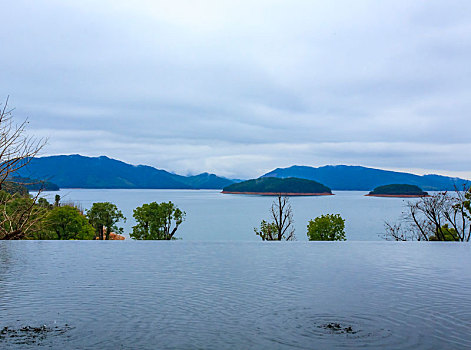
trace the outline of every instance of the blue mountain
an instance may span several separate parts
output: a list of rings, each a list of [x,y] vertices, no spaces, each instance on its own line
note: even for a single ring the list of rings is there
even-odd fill
[[[240,181],[228,179],[207,173],[191,176],[183,176],[149,166],[141,165],[133,165],[104,156],[98,157],[89,157],[78,155],[59,155],[57,156],[39,157],[32,159],[28,166],[21,169],[15,176],[49,181],[63,188],[94,188],[179,189],[220,189]],[[284,178],[293,177],[317,181],[327,186],[333,190],[353,190],[370,191],[379,186],[394,184],[405,184],[416,185],[426,191],[443,190],[453,190],[456,185],[460,189],[468,180],[458,178],[436,175],[425,175],[421,176],[408,173],[383,170],[359,166],[331,165],[319,167],[295,166],[287,168],[278,168],[261,176]]]
[[[31,160],[29,164],[18,172],[20,176],[50,181],[62,188],[85,188],[130,189],[134,188],[147,189],[220,189],[233,183],[234,181],[211,174],[205,173],[193,176],[182,176],[149,166],[139,165],[133,165],[104,156],[98,157],[89,157],[78,155],[61,155],[57,156],[38,157]]]
[[[329,187],[333,190],[353,190],[370,191],[379,186],[394,184],[406,184],[415,185],[427,191],[448,190],[453,190],[456,186],[461,189],[465,185],[471,183],[469,180],[451,177],[436,175],[425,175],[421,176],[408,173],[383,170],[359,166],[338,165],[334,166],[329,165],[320,167],[298,166],[293,166],[286,168],[278,168],[266,174],[261,177],[274,177],[283,178],[294,177],[317,181]]]

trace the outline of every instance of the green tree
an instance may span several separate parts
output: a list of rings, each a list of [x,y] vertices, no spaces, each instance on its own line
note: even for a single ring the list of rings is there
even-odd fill
[[[63,240],[77,239],[82,240],[89,240],[94,239],[95,235],[94,227],[89,223],[87,219],[77,208],[70,206],[64,206],[60,207],[55,207],[54,209],[50,210],[47,216],[46,221],[47,228],[55,234],[56,239]]]
[[[429,242],[430,241],[457,241],[458,234],[456,230],[455,229],[451,227],[450,229],[449,224],[444,224],[446,225],[441,226],[441,236],[437,235],[432,235],[428,237]]]
[[[345,228],[345,220],[338,214],[326,214],[309,221],[307,228],[307,235],[310,241],[341,241],[346,240],[344,228]]]
[[[149,204],[144,204],[133,211],[133,216],[137,224],[133,227],[133,231],[130,235],[133,239],[140,240],[170,240],[174,239],[174,235],[180,225],[185,220],[186,213],[177,208],[171,201],[159,203],[153,202]]]
[[[37,204],[40,207],[48,209],[52,209],[53,208],[52,204],[51,204],[44,198],[42,197],[38,199]]]
[[[102,202],[98,203],[94,203],[90,209],[85,212],[88,218],[90,223],[95,229],[97,237],[101,240],[105,239],[109,241],[109,236],[111,232],[117,233],[118,234],[123,232],[122,228],[117,226],[117,223],[121,220],[125,222],[126,219],[116,205],[109,202]]]
[[[60,206],[60,202],[61,198],[60,195],[56,194],[55,197],[54,205],[55,207],[59,207]]]
[[[275,237],[277,237],[278,230],[276,224],[273,222],[268,222],[264,220],[262,220],[259,229],[254,228],[254,233],[255,231],[256,235],[260,236],[263,241],[270,241],[275,240]]]

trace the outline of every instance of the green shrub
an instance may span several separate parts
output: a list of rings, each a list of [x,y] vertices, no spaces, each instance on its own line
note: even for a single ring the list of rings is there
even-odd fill
[[[344,228],[345,228],[345,220],[338,214],[326,214],[309,221],[307,228],[307,235],[310,241],[342,241],[346,240]]]

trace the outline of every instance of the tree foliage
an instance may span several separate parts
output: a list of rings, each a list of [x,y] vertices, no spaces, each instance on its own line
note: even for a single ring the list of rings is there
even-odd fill
[[[338,214],[326,214],[309,221],[307,228],[307,235],[310,241],[342,241],[346,240],[344,228],[345,228],[345,220]]]
[[[47,240],[93,239],[95,235],[95,231],[86,218],[77,208],[70,206],[55,207],[48,202],[45,198],[39,197],[39,193],[34,197],[22,195],[16,193],[12,195],[2,190],[0,194],[0,239],[34,239]]]
[[[123,232],[122,228],[117,226],[118,221],[126,221],[126,219],[122,213],[115,204],[108,202],[100,202],[98,203],[94,203],[90,209],[85,212],[87,216],[91,225],[95,228],[96,236],[98,239],[103,240],[104,239],[109,240],[109,236],[111,232],[118,234]]]
[[[450,241],[469,242],[471,237],[471,209],[470,205],[471,197],[471,188],[464,188],[461,190],[455,189],[455,192],[441,192],[428,197],[423,197],[415,201],[409,201],[406,205],[406,210],[400,223],[385,223],[385,238],[389,240],[404,241],[412,240],[423,241]]]
[[[56,194],[55,196],[54,205],[55,207],[59,207],[60,206],[60,202],[61,198],[59,194]]]
[[[276,224],[272,222],[268,222],[262,219],[259,230],[255,228],[254,230],[257,235],[260,236],[263,241],[276,240],[274,239],[277,235],[277,228]]]
[[[40,208],[41,207],[48,209],[52,209],[53,208],[52,204],[49,203],[46,198],[41,197],[41,198],[38,199],[37,204]]]
[[[186,214],[177,207],[170,201],[160,203],[154,202],[137,207],[133,212],[133,216],[136,221],[131,237],[137,240],[172,240],[178,228],[185,218]]]
[[[254,228],[256,235],[260,236],[263,241],[268,241],[295,240],[294,231],[295,233],[292,208],[288,197],[284,197],[279,194],[273,203],[270,210],[270,214],[273,221],[269,222],[262,220],[260,227],[260,229]]]
[[[89,223],[87,219],[77,208],[70,206],[63,206],[61,207],[55,207],[51,210],[49,212],[46,218],[46,226],[53,234],[54,239],[65,240],[89,240],[94,239],[95,235],[94,227]]]

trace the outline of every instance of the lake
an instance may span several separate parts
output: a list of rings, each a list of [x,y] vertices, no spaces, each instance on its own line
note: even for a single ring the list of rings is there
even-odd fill
[[[85,209],[90,208],[93,202],[109,201],[117,205],[129,220],[123,225],[127,238],[132,230],[134,223],[132,216],[133,209],[145,203],[171,201],[187,213],[186,221],[178,229],[176,236],[189,241],[257,241],[261,239],[253,232],[254,227],[258,227],[262,219],[269,219],[269,210],[274,197],[243,195],[221,194],[219,190],[144,190],[118,189],[111,190],[103,189],[63,189],[58,192],[44,192],[44,196],[53,203],[55,194],[59,193],[64,202],[72,201],[79,204]],[[340,214],[346,221],[346,234],[347,240],[359,240],[364,241],[383,240],[384,226],[384,220],[397,220],[401,215],[407,200],[395,198],[364,197],[369,192],[353,191],[334,191],[335,196],[289,197],[293,209],[297,240],[307,241],[306,227],[309,220],[324,214]]]
[[[405,242],[192,242],[183,240],[170,242],[56,241],[0,241],[0,349],[31,349],[42,348],[67,349],[278,349],[471,349],[471,275],[470,244]]]

